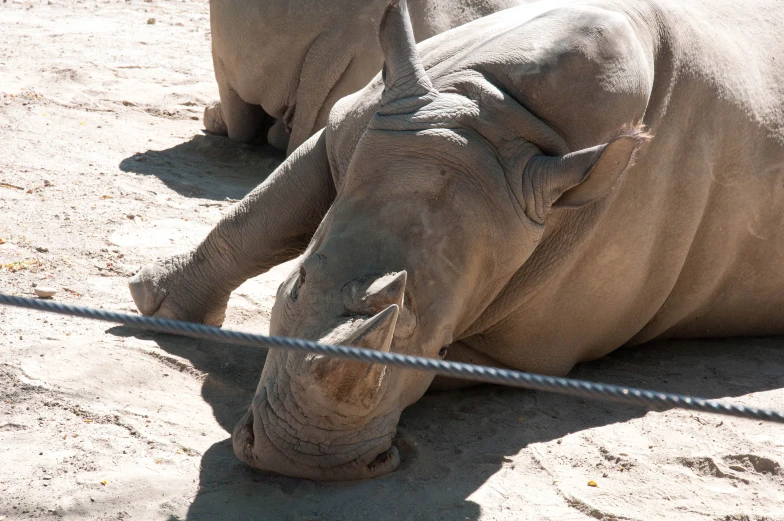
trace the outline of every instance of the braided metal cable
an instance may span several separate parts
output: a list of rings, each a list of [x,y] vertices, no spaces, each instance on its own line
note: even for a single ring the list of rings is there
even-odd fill
[[[321,354],[342,359],[382,364],[481,382],[505,385],[587,398],[653,407],[672,407],[746,418],[784,423],[784,412],[726,403],[695,397],[559,377],[548,376],[524,372],[358,348],[323,344],[289,337],[273,337],[228,330],[201,324],[121,313],[58,303],[50,301],[5,295],[0,293],[0,304],[122,324],[128,327],[232,344],[265,348],[281,348]]]

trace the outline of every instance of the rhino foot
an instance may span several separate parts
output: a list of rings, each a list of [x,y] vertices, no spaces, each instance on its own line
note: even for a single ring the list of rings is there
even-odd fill
[[[146,265],[129,280],[129,289],[138,310],[144,315],[177,320],[181,320],[219,326],[223,323],[230,293],[217,290],[210,285],[211,278],[199,270],[191,253],[175,256]]]
[[[206,107],[204,112],[203,121],[206,131],[215,135],[228,136],[228,129],[223,116],[223,111],[221,102],[219,101],[211,104]]]

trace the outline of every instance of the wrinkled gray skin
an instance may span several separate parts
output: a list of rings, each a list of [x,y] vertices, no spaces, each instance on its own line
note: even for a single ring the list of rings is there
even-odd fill
[[[377,27],[388,0],[211,0],[210,8],[213,60],[221,101],[206,108],[203,122],[207,131],[246,143],[265,136],[271,145],[289,154],[318,130],[324,128],[330,110],[339,99],[360,89],[380,71],[383,59],[377,36]],[[411,0],[409,4],[416,40],[420,41],[478,18],[532,0]]]
[[[534,3],[478,20],[421,43],[418,57],[402,3],[389,8],[379,31],[387,58],[384,77],[335,105],[325,130],[317,133],[219,223],[194,252],[145,267],[131,282],[132,295],[142,313],[219,324],[230,292],[245,280],[305,251],[302,263],[279,288],[271,322],[271,333],[558,375],[620,347],[659,338],[784,334],[784,78],[784,10],[774,0],[743,4],[727,0],[640,0],[636,2],[589,0]],[[392,442],[399,415],[431,386],[433,375],[271,350],[250,409],[232,434],[237,457],[257,468],[322,480],[361,479],[392,471],[400,461]]]

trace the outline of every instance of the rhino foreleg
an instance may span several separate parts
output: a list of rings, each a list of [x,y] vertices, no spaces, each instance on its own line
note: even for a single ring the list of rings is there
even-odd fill
[[[267,179],[232,209],[194,250],[147,265],[129,281],[130,291],[138,309],[142,314],[220,325],[223,321],[230,293],[247,279],[265,272],[274,266],[295,257],[304,250],[335,197],[335,189],[329,169],[324,135],[322,130],[308,140]]]

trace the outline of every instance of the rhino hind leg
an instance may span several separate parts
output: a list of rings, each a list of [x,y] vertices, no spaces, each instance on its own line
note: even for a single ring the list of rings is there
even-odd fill
[[[244,101],[229,83],[220,60],[215,60],[215,69],[220,98],[219,102],[213,103],[205,108],[203,122],[207,131],[212,134],[227,136],[232,140],[243,143],[252,143],[261,137],[265,137],[272,120],[259,105],[255,105]]]

